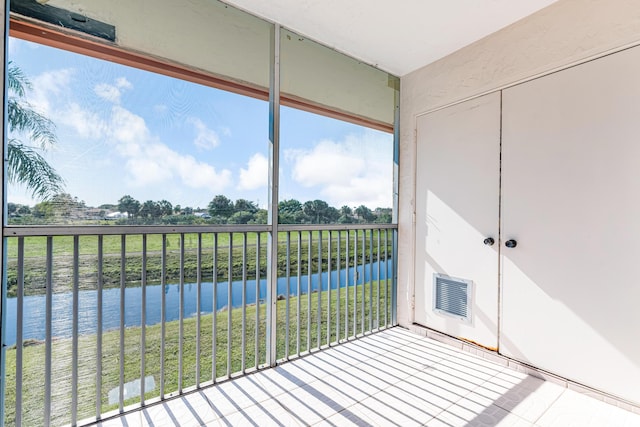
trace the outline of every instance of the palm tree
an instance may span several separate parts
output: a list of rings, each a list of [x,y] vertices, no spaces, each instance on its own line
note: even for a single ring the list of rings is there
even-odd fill
[[[7,77],[9,95],[7,104],[9,137],[7,147],[7,177],[9,182],[22,184],[32,192],[32,197],[42,199],[48,199],[57,194],[61,193],[64,187],[64,182],[61,176],[48,163],[40,153],[56,143],[56,137],[54,131],[55,125],[51,120],[34,110],[32,106],[25,100],[26,90],[31,88],[31,84],[20,68],[9,62]],[[14,135],[22,135],[28,139],[28,143],[23,142]]]

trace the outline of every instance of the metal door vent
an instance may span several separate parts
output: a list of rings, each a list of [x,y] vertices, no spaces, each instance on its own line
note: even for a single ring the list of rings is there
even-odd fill
[[[459,319],[468,323],[472,321],[471,311],[472,303],[471,299],[472,295],[472,281],[455,278],[440,274],[434,274],[433,301],[433,311],[442,314],[448,315]]]

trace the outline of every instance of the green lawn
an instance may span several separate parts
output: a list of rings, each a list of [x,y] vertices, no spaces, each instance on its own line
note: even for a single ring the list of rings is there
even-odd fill
[[[344,338],[345,305],[348,297],[349,335],[360,332],[363,326],[366,331],[371,324],[375,330],[377,318],[384,324],[386,303],[386,318],[390,321],[391,282],[382,281],[331,291],[331,312],[328,311],[329,292],[325,292],[308,294],[277,302],[277,354],[279,359],[297,354],[298,302],[300,306],[300,335],[301,351],[331,342],[337,341],[336,326],[338,300],[340,305],[340,339]],[[245,368],[255,367],[256,306],[247,306],[244,329],[242,323],[243,313],[242,308],[216,313],[216,377],[225,377],[228,367],[233,374],[242,370],[242,344],[244,331],[246,349]],[[125,383],[141,377],[141,360],[143,356],[146,367],[145,376],[154,376],[156,388],[144,394],[147,399],[159,396],[161,356],[161,324],[144,327],[146,340],[144,352],[140,351],[142,327],[133,327],[125,329],[124,350]],[[200,361],[200,383],[212,380],[213,314],[200,316],[200,353],[196,352],[197,318],[183,320],[183,388],[196,385],[196,361]],[[43,425],[45,350],[43,343],[23,347],[23,426]],[[52,342],[52,426],[70,423],[72,368],[71,364],[72,344],[71,339],[59,339]],[[78,418],[82,419],[96,415],[96,335],[88,335],[78,338]],[[102,333],[102,378],[101,399],[103,413],[118,406],[108,404],[108,391],[119,386],[119,353],[120,345],[119,330]],[[167,322],[165,335],[164,380],[165,394],[178,390],[179,333],[180,321]],[[6,350],[6,425],[15,424],[15,393],[16,347]],[[259,315],[258,365],[265,362],[265,307],[261,304]],[[231,360],[227,360],[228,317],[231,316]],[[354,304],[354,292],[357,294],[355,333],[353,322]],[[140,398],[131,398],[125,404],[137,403]],[[318,309],[320,313],[320,335],[318,335]],[[307,330],[307,318],[311,322],[311,330]],[[287,323],[289,330],[288,346],[286,339]],[[287,322],[287,301],[289,306],[289,322]],[[327,321],[332,325],[328,334]]]

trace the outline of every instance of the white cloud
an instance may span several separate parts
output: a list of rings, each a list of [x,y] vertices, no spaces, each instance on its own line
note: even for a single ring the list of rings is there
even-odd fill
[[[216,147],[220,144],[220,140],[218,134],[214,131],[208,128],[200,119],[196,118],[190,118],[186,121],[194,126],[197,132],[196,138],[194,139],[194,143],[196,147],[206,150],[210,150]]]
[[[215,192],[219,192],[231,185],[231,172],[225,168],[219,172],[211,165],[197,160],[193,156],[180,153],[162,143],[152,136],[143,118],[120,106],[114,106],[110,127],[110,135],[116,145],[117,152],[126,159],[126,168],[130,176],[132,185],[140,187],[178,180],[187,187],[198,189],[205,189]]]
[[[118,87],[106,83],[102,83],[94,86],[94,92],[101,98],[113,103],[120,103],[121,92]]]
[[[94,92],[100,97],[108,101],[116,104],[120,103],[121,96],[124,90],[129,90],[133,89],[133,85],[124,77],[120,77],[115,80],[115,85],[104,83],[100,83],[94,87]]]
[[[62,112],[52,106],[52,99],[60,101],[69,90],[71,79],[74,73],[74,69],[62,69],[58,70],[53,70],[45,72],[31,79],[32,85],[32,89],[29,94],[29,101],[35,110],[56,121],[55,119],[63,116]]]
[[[133,84],[130,82],[124,77],[120,77],[116,79],[116,85],[118,88],[131,90],[132,88],[133,90]]]
[[[321,141],[310,150],[290,150],[285,153],[285,160],[291,164],[293,180],[305,187],[316,188],[324,200],[334,206],[357,206],[363,204],[371,208],[380,207],[390,207],[392,203],[392,173],[393,169],[392,152],[392,136],[371,131],[367,131],[358,135],[351,135],[339,142],[328,140]]]
[[[59,115],[58,122],[70,126],[83,138],[99,139],[104,137],[108,132],[107,123],[97,114],[83,109],[76,103],[71,103],[63,114]]]
[[[260,153],[256,153],[249,159],[246,169],[241,169],[240,172],[239,182],[237,188],[240,190],[254,190],[268,185],[268,159]]]

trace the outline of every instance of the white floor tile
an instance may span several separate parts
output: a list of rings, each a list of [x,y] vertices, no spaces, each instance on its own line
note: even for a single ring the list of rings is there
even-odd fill
[[[275,368],[261,371],[146,408],[100,424],[106,427],[233,426],[296,426],[300,425],[361,426],[403,426],[420,425],[435,426],[578,427],[640,427],[640,416],[631,413],[572,391],[456,349],[443,343],[419,336],[396,327],[285,363]]]
[[[591,398],[571,390],[566,390],[536,423],[539,427],[636,427],[640,427],[640,415],[632,413],[600,401]]]
[[[142,427],[142,423],[139,410],[134,412],[130,413],[123,416],[98,423],[97,426],[102,427]]]
[[[491,427],[495,426],[508,427],[530,427],[534,424],[493,405],[476,405],[465,399],[442,413],[438,414],[436,418],[428,422],[425,426],[432,427],[439,427],[443,426],[452,427]]]
[[[250,406],[242,410],[230,414],[224,417],[221,421],[222,425],[235,426],[255,426],[259,427],[276,426],[294,427],[305,425],[304,421],[300,419],[293,414],[289,412],[275,400],[271,400],[255,405]]]

